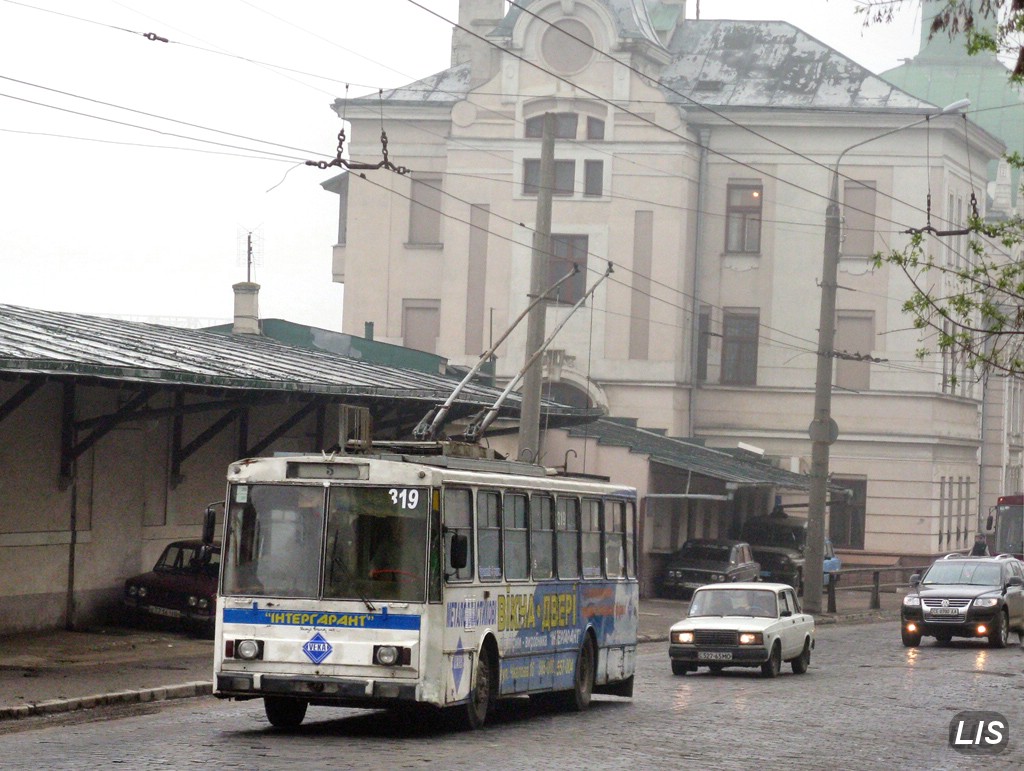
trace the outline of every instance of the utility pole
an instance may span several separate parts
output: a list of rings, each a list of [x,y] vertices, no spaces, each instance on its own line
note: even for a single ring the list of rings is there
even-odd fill
[[[554,163],[555,114],[549,112],[544,115],[535,228],[533,237],[530,280],[530,301],[534,299],[546,290],[550,264],[551,242],[552,196],[555,182]],[[525,372],[520,423],[518,453],[518,458],[540,462],[540,407],[543,367],[541,357],[537,357]],[[536,352],[543,344],[545,336],[546,303],[538,303],[530,312],[527,319],[527,335],[524,364],[529,362]]]

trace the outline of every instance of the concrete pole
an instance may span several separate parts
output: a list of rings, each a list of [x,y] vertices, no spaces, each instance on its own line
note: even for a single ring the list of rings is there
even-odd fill
[[[544,292],[548,282],[551,247],[552,194],[555,182],[554,163],[555,114],[549,112],[544,115],[535,230],[534,229],[530,281],[530,301]],[[524,374],[523,394],[519,434],[518,459],[539,462],[540,456],[540,405],[542,385],[543,364],[541,357],[537,357]],[[546,303],[538,303],[530,312],[527,318],[527,335],[524,366],[542,345],[545,338]]]
[[[825,527],[825,512],[828,488],[830,446],[838,436],[838,429],[831,415],[831,399],[836,295],[840,237],[840,224],[838,194],[838,161],[832,173],[831,191],[826,211],[825,237],[821,286],[821,297],[815,389],[814,416],[809,427],[809,433],[812,443],[807,541],[805,548],[804,587],[803,602],[805,610],[812,614],[821,613]]]

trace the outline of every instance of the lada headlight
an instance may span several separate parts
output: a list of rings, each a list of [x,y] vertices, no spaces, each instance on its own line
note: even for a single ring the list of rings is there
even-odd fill
[[[138,596],[141,598],[145,598],[147,595],[147,591],[146,587],[142,586],[144,587],[139,587],[138,592]]]
[[[138,586],[132,585],[128,587],[127,592],[129,596],[134,597],[138,594]]]
[[[993,597],[994,598],[979,598],[974,601],[974,607],[985,608],[993,607],[997,605],[999,600]]]
[[[909,607],[919,607],[921,603],[919,596],[915,595],[906,595],[903,599],[903,605]]]
[[[194,594],[188,597],[187,603],[190,608],[195,608],[198,604],[198,599]]]
[[[740,633],[739,638],[739,645],[763,645],[763,634],[760,632],[747,632],[745,633]]]
[[[713,582],[721,582],[725,580],[725,576],[721,574],[713,574],[711,577]]]
[[[694,633],[691,631],[680,631],[672,633],[672,642],[679,644],[692,644],[694,641]]]

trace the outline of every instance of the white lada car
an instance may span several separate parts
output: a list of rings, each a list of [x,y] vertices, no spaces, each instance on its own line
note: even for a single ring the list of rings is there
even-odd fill
[[[794,589],[787,584],[764,583],[734,583],[703,586],[695,591],[686,617],[670,628],[669,654],[673,673],[680,676],[704,666],[716,673],[725,667],[760,667],[764,677],[777,677],[783,661],[789,662],[794,673],[801,674],[807,671],[815,641],[814,617],[802,612]]]

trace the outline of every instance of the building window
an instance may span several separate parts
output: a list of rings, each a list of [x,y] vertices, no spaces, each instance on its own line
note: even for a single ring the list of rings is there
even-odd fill
[[[723,316],[723,329],[721,375],[721,383],[731,385],[756,385],[759,332],[759,310],[725,310]]]
[[[574,304],[585,294],[588,250],[588,235],[551,234],[551,250],[552,256],[549,261],[548,282],[549,287],[570,271],[575,263],[579,268],[579,272],[559,288],[556,302],[567,304]]]
[[[696,378],[697,382],[706,382],[708,378],[708,361],[711,333],[711,313],[710,308],[702,307],[698,316],[697,349]]]
[[[836,386],[857,391],[867,390],[870,386],[870,362],[855,357],[869,356],[874,347],[874,313],[869,311],[838,311],[834,347],[836,354]]]
[[[404,299],[402,311],[403,346],[429,353],[435,353],[437,349],[437,342],[440,331],[440,301],[429,299]]]
[[[440,178],[419,178],[411,181],[410,207],[409,244],[438,246],[441,242],[441,187],[442,183]]]
[[[603,196],[603,161],[597,160],[586,160],[584,163],[584,196]]]
[[[552,195],[557,196],[570,196],[574,195],[575,179],[575,160],[557,160],[554,162],[555,180]],[[540,159],[525,159],[523,167],[523,195],[537,195],[540,187]]]
[[[587,117],[587,140],[603,140],[605,137],[605,122],[599,118],[591,117]]]
[[[849,496],[833,493],[829,505],[829,536],[835,548],[864,549],[866,498],[867,479],[835,478],[833,484],[847,488],[853,494]]]
[[[866,257],[874,255],[876,190],[874,181],[847,181],[844,190],[844,206],[845,236],[842,251],[845,256]]]
[[[729,184],[727,190],[726,235],[726,253],[760,253],[760,239],[762,204],[762,186],[758,184]]]
[[[555,113],[555,138],[576,140],[577,135],[578,117],[577,113]],[[527,119],[525,123],[525,138],[543,138],[544,113]]]

